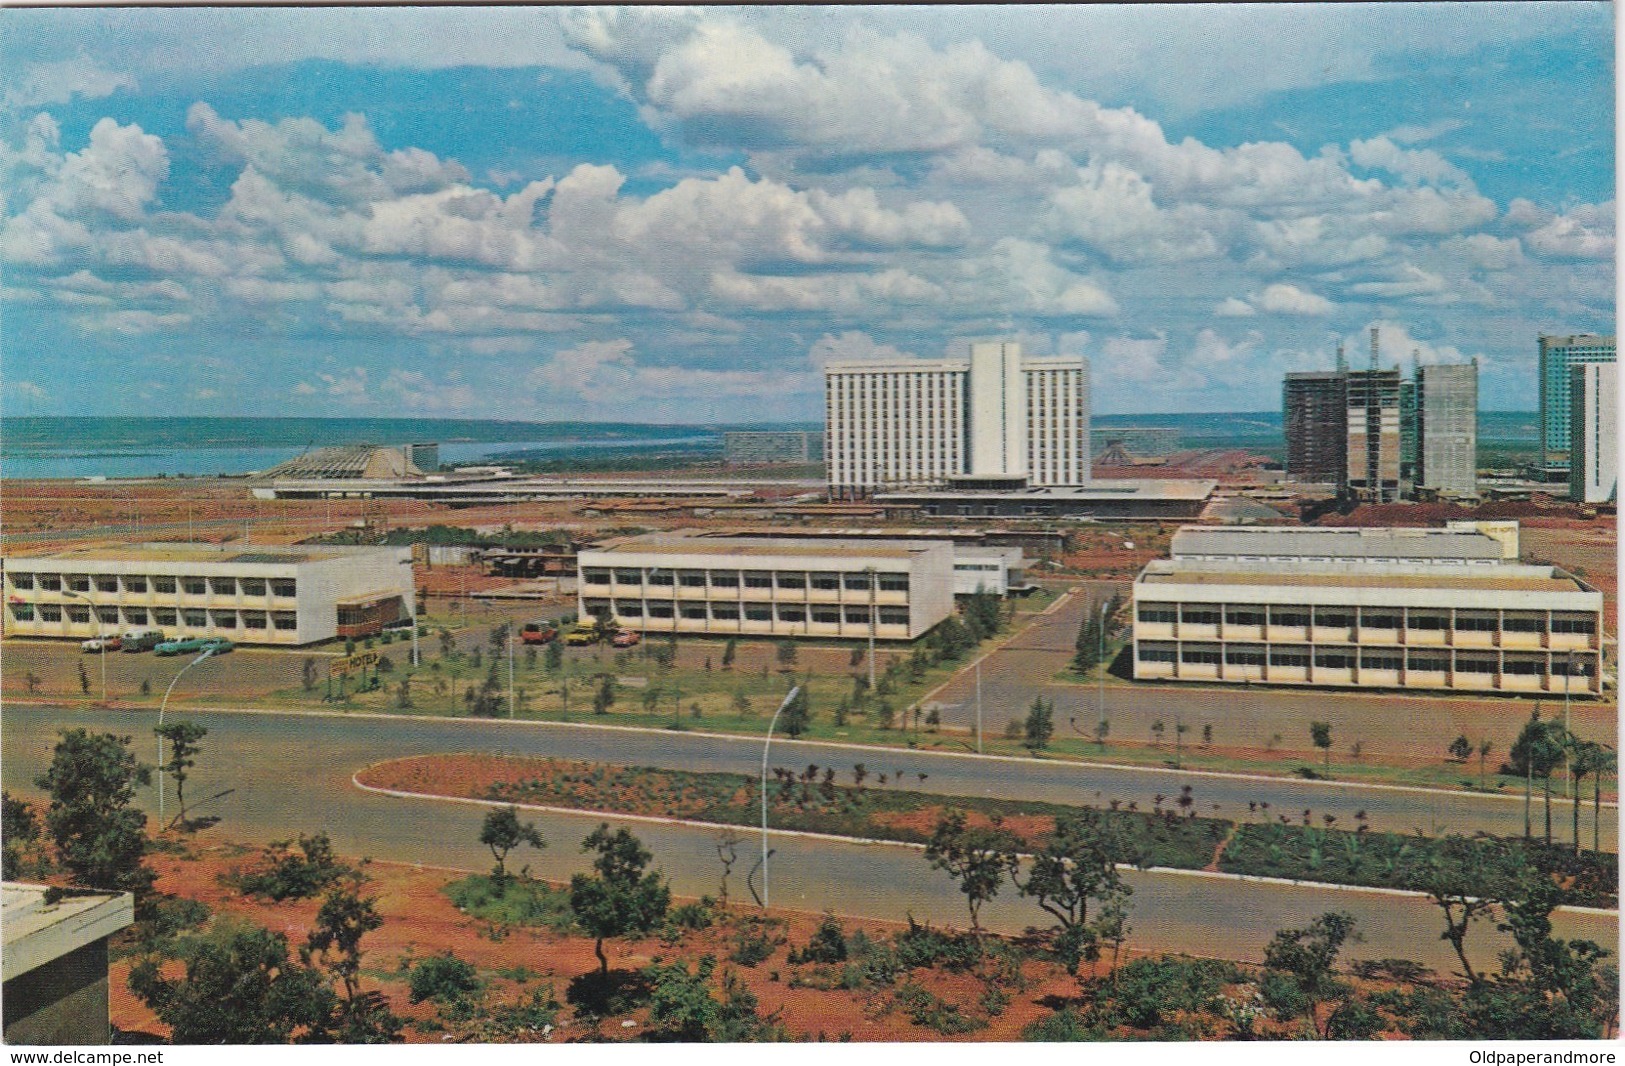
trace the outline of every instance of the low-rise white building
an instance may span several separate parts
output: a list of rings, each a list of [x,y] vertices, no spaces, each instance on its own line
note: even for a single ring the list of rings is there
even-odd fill
[[[1302,560],[1177,559],[1152,561],[1134,584],[1133,666],[1135,679],[1357,687],[1580,694],[1599,692],[1603,595],[1556,567],[1515,564],[1449,567],[1430,563],[1315,562]]]
[[[1174,534],[1170,544],[1170,558],[1181,561],[1299,562],[1463,566],[1468,565],[1496,565],[1516,560],[1518,524],[1462,522],[1443,528],[1409,527],[1261,527],[1249,528],[1183,527]],[[1508,558],[1508,537],[1512,552]]]
[[[954,590],[955,596],[970,596],[980,592],[992,593],[1001,597],[1008,595],[1011,590],[1025,587],[1025,558],[1021,548],[962,545],[955,544],[953,550]]]
[[[954,547],[947,541],[838,541],[804,538],[739,538],[655,534],[623,540],[578,553],[578,598],[581,617],[611,616],[620,627],[651,633],[902,640],[915,640],[951,614],[954,604]]]
[[[367,636],[410,616],[415,596],[410,547],[268,546],[193,544],[145,544],[69,550],[40,556],[12,556],[4,559],[5,633],[11,636],[82,638],[153,628],[169,636],[224,637],[240,643],[297,646],[335,638]]]

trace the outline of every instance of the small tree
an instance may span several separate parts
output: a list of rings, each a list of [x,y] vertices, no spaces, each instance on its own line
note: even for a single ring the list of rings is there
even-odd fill
[[[723,669],[731,669],[735,661],[737,649],[737,640],[734,638],[730,638],[726,641],[721,658],[721,665]]]
[[[734,829],[730,827],[723,830],[714,846],[723,869],[720,885],[720,900],[723,907],[727,906],[729,898],[728,883],[734,866],[739,858],[739,846],[745,839]]]
[[[1008,834],[992,828],[968,828],[965,811],[954,809],[940,817],[924,854],[932,868],[945,871],[952,877],[966,898],[973,934],[980,935],[979,912],[985,903],[995,897],[1007,873],[1013,865],[1013,843]]]
[[[1453,761],[1464,764],[1473,753],[1473,745],[1463,733],[1450,743],[1447,749],[1447,755]]]
[[[1476,750],[1478,754],[1480,786],[1481,790],[1486,787],[1486,759],[1494,747],[1493,742],[1484,737],[1479,743]]]
[[[792,738],[797,738],[808,729],[811,719],[811,711],[806,688],[802,686],[784,708],[781,718],[785,732]]]
[[[1329,771],[1329,758],[1332,741],[1331,724],[1324,722],[1315,721],[1310,724],[1311,737],[1314,745],[1323,750],[1325,768]]]
[[[742,718],[749,714],[751,707],[751,701],[742,688],[734,694],[733,701],[733,705],[737,715]]]
[[[3,879],[13,880],[20,876],[22,860],[21,855],[22,846],[36,840],[39,835],[39,827],[31,807],[24,801],[5,791],[0,797],[3,813],[0,817],[0,840],[3,844]]]
[[[308,656],[303,659],[301,670],[301,681],[304,691],[309,692],[314,690],[317,686],[319,677],[316,658]]]
[[[1047,747],[1054,731],[1053,716],[1053,703],[1037,696],[1029,708],[1024,724],[1024,734],[1023,745],[1031,751],[1036,752]]]
[[[344,992],[334,1010],[331,1038],[342,1044],[373,1044],[395,1042],[404,1024],[390,1009],[387,1000],[377,991],[363,992],[359,986],[362,957],[361,942],[364,936],[382,926],[383,918],[376,912],[376,898],[360,896],[360,878],[356,877],[335,885],[326,895],[316,917],[316,927],[309,936],[302,956],[307,965],[315,958]]]
[[[545,841],[533,823],[520,823],[517,806],[510,806],[490,810],[485,816],[479,840],[491,850],[496,863],[492,877],[499,882],[506,880],[505,858],[509,852],[524,843],[539,850],[546,847]]]
[[[544,663],[545,669],[549,672],[556,672],[561,668],[563,661],[562,649],[557,641],[548,644]]]
[[[194,757],[200,749],[198,742],[209,732],[206,728],[191,722],[182,720],[155,729],[155,733],[169,744],[170,758],[158,769],[172,776],[175,782],[178,812],[170,825],[186,825],[184,789],[189,769],[196,764]]]
[[[1110,719],[1106,717],[1102,717],[1096,724],[1094,731],[1094,738],[1101,751],[1105,750],[1111,727]]]
[[[599,687],[595,693],[593,703],[593,710],[596,715],[605,715],[613,704],[615,700],[615,686],[614,677],[609,673],[601,675]]]
[[[175,1044],[268,1044],[331,1039],[327,1031],[337,1002],[318,970],[290,958],[286,936],[260,927],[224,924],[188,947],[184,977],[165,977],[156,958],[143,958],[130,970],[129,987],[170,1029]]]
[[[1117,863],[1140,860],[1131,841],[1099,812],[1088,808],[1058,818],[1054,829],[1043,850],[1034,857],[1031,873],[1025,884],[1017,880],[1019,867],[1013,860],[1009,869],[1021,895],[1031,898],[1060,924],[1055,947],[1069,973],[1076,975],[1080,961],[1097,961],[1102,943],[1111,940],[1133,889],[1122,881]],[[1098,904],[1095,921],[1090,920],[1090,903]]]
[[[645,872],[652,856],[625,827],[611,833],[607,823],[602,824],[582,842],[582,851],[597,851],[593,864],[595,875],[577,874],[571,878],[570,906],[577,922],[595,941],[595,952],[600,965],[599,973],[607,978],[609,964],[602,945],[607,938],[647,935],[660,925],[670,904],[670,890],[657,872]]]
[[[776,649],[776,659],[782,671],[793,669],[798,659],[798,650],[794,640],[785,639],[778,642]]]
[[[1341,990],[1333,977],[1336,959],[1344,943],[1350,939],[1359,940],[1355,917],[1345,912],[1328,912],[1313,920],[1306,928],[1278,931],[1265,950],[1265,966],[1290,980],[1304,999],[1310,1019],[1322,1037],[1326,1037],[1329,1020],[1322,1022],[1318,1015],[1318,1006]]]
[[[62,862],[80,885],[106,890],[131,891],[141,898],[151,887],[156,875],[144,865],[146,815],[130,807],[136,786],[150,783],[150,768],[138,763],[129,749],[130,738],[78,729],[61,730],[49,769],[35,782],[51,796],[45,822]]]
[[[82,695],[88,696],[90,691],[91,683],[83,662],[78,664],[78,679]]]

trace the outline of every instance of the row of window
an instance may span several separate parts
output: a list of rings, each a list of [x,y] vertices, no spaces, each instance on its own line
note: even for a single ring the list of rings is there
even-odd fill
[[[799,572],[679,571],[675,576],[676,583],[685,588],[723,588],[772,589],[836,591],[844,588],[850,591],[869,592],[872,587],[887,592],[909,592],[909,575],[905,573],[879,573]],[[632,569],[585,569],[582,575],[583,583],[591,585],[610,585],[612,573],[615,585],[670,587],[674,584],[674,571],[653,569],[646,573]]]
[[[1348,608],[1265,607],[1249,605],[1203,605],[1141,604],[1136,613],[1141,623],[1208,625],[1247,626],[1350,629],[1356,626],[1356,609]],[[1409,612],[1408,618],[1396,609],[1360,609],[1357,626],[1365,629],[1388,630],[1451,630],[1449,614]],[[1507,613],[1499,621],[1494,613],[1457,614],[1453,624],[1456,631],[1545,633],[1548,624],[1545,613]],[[1550,620],[1551,633],[1588,634],[1595,633],[1595,616],[1556,617]]]
[[[98,622],[106,626],[157,627],[166,629],[180,625],[196,629],[206,628],[263,630],[267,628],[290,631],[297,629],[297,615],[293,612],[237,611],[230,610],[117,608],[97,607],[94,613]],[[92,616],[91,608],[71,605],[14,603],[9,606],[11,617],[18,622],[60,623],[65,618],[73,624],[89,624]]]
[[[801,623],[837,625],[842,623],[866,626],[870,624],[870,610],[865,607],[806,607],[798,605],[747,602],[743,604],[725,603],[703,603],[683,604],[679,605],[679,617],[686,621],[738,621],[742,618],[747,621]],[[631,620],[645,618],[657,620],[672,620],[672,606],[668,603],[652,603],[645,605],[637,601],[616,601],[611,609],[615,617]],[[878,624],[908,626],[910,618],[907,608],[879,608],[877,616]],[[593,605],[589,604],[587,613],[593,613]]]
[[[1177,649],[1168,645],[1141,644],[1138,653],[1138,661],[1150,663],[1223,664],[1237,666],[1308,667],[1342,670],[1352,669],[1424,672],[1492,673],[1565,676],[1570,670],[1570,661],[1565,657],[1507,655],[1498,666],[1496,657],[1466,654],[1451,655],[1434,652],[1412,652],[1405,654],[1387,651],[1315,650],[1299,647],[1230,646],[1222,648],[1187,644]],[[1573,676],[1589,676],[1589,664],[1582,659],[1572,662]]]
[[[298,593],[296,579],[274,579],[219,577],[212,578],[133,575],[97,575],[14,572],[8,575],[12,588],[18,591],[33,591],[61,592],[64,587],[71,592],[90,592],[93,586],[99,593],[174,594],[179,590],[189,595],[204,595],[237,596],[263,596],[268,593],[280,597],[295,597]]]

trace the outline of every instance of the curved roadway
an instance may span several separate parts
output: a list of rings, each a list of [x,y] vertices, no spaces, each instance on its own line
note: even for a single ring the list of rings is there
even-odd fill
[[[749,772],[759,764],[759,746],[739,739],[510,723],[241,713],[187,713],[210,730],[188,790],[195,800],[232,790],[201,807],[224,818],[222,832],[234,839],[265,841],[325,829],[342,852],[388,860],[484,869],[491,859],[477,840],[482,811],[477,806],[369,794],[353,787],[350,775],[370,761],[457,749]],[[1400,956],[1449,969],[1434,907],[1415,898],[1173,874],[1133,874],[1132,946],[1257,959],[1274,930],[1300,924],[1328,909],[1346,909],[1358,917],[1367,937],[1359,952],[1366,957]],[[777,836],[771,878],[775,905],[893,919],[907,916],[963,925],[963,902],[945,876],[928,870],[918,850],[893,845],[864,845]],[[876,773],[903,770],[912,788],[926,771],[925,790],[1079,801],[1093,791],[1079,779],[1090,768],[907,752],[881,755],[810,744],[784,744],[775,763],[847,766],[860,758]],[[145,713],[7,708],[3,723],[5,758],[0,770],[6,789],[38,795],[32,779],[45,768],[58,726],[112,729],[136,737],[138,754],[148,755],[153,715]],[[721,869],[714,849],[721,830],[630,822],[681,894],[715,893]],[[573,842],[587,834],[596,816],[536,813],[534,819],[552,845],[544,852],[521,856],[539,877],[562,878],[587,866]],[[1559,931],[1612,943],[1617,939],[1617,915],[1559,912]],[[1044,916],[1007,892],[983,912],[991,928],[1014,931]],[[757,838],[747,833],[731,892],[744,898],[740,874],[753,864]],[[1484,963],[1493,960],[1493,933],[1475,932]],[[1205,802],[1210,784],[1198,784],[1199,802]],[[1146,780],[1135,787],[1169,790]],[[151,808],[152,789],[141,798]]]

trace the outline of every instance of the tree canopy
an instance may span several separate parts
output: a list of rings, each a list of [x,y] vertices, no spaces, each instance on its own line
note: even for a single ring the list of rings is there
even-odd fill
[[[597,851],[593,864],[595,875],[575,874],[570,885],[570,906],[578,924],[594,939],[601,974],[608,974],[608,962],[602,946],[606,938],[647,935],[662,923],[670,902],[670,891],[661,874],[645,871],[652,856],[625,827],[611,832],[607,823],[602,824],[582,842],[582,851]]]

